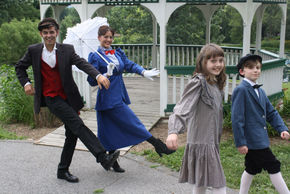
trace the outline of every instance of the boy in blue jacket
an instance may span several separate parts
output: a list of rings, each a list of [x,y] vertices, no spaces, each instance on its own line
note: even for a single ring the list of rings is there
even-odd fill
[[[288,130],[277,111],[272,106],[263,89],[256,82],[260,75],[262,63],[262,58],[257,55],[249,54],[241,58],[237,66],[239,73],[244,79],[234,91],[232,97],[232,125],[236,147],[241,154],[245,154],[245,170],[242,174],[240,188],[240,194],[248,193],[252,180],[254,175],[261,172],[263,169],[268,171],[271,181],[276,189],[281,194],[288,194],[290,193],[284,180],[280,172],[280,163],[273,154],[269,147],[270,146],[266,122],[269,122],[280,134],[282,139],[289,139],[290,137]]]

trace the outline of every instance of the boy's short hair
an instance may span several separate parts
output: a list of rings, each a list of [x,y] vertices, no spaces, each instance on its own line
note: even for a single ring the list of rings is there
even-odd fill
[[[262,63],[262,57],[258,55],[251,54],[247,54],[247,55],[241,58],[240,59],[238,64],[237,65],[237,69],[239,73],[240,69],[244,69],[244,67],[252,67],[257,64],[258,61],[261,65]],[[244,76],[240,74],[240,76],[244,77]]]
[[[56,30],[59,30],[59,26],[55,19],[51,18],[44,18],[43,20],[39,22],[38,27],[38,29],[40,32],[44,29],[49,29],[51,27],[55,27]]]

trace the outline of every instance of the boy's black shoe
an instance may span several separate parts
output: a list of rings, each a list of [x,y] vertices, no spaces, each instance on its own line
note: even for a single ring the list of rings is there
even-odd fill
[[[104,154],[104,156],[101,161],[102,162],[100,162],[104,169],[108,171],[113,165],[116,161],[119,156],[120,152],[119,150],[115,151],[114,153],[108,154]]]

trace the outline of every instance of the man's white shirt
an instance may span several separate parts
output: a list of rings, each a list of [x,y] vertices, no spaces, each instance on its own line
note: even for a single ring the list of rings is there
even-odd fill
[[[54,45],[54,47],[52,51],[51,52],[47,50],[46,46],[44,44],[44,47],[42,53],[42,60],[46,63],[52,68],[54,68],[56,64],[56,45]]]

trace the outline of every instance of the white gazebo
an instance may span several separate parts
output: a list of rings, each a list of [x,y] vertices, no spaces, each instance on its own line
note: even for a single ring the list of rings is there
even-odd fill
[[[168,78],[168,71],[166,68],[168,60],[167,59],[166,26],[170,17],[175,10],[184,5],[189,4],[194,4],[203,13],[206,23],[206,42],[210,43],[210,35],[211,19],[215,12],[220,6],[225,4],[229,5],[237,10],[241,16],[243,21],[243,45],[241,53],[238,55],[244,55],[251,52],[250,47],[251,27],[255,13],[257,22],[256,31],[256,52],[261,49],[262,18],[266,7],[271,4],[276,4],[280,6],[282,12],[280,34],[280,45],[279,56],[271,56],[270,59],[284,58],[284,49],[286,26],[286,22],[287,4],[286,0],[207,0],[40,0],[40,5],[41,19],[43,19],[47,9],[51,6],[53,10],[54,16],[57,20],[59,20],[61,12],[69,5],[73,6],[78,13],[82,22],[92,17],[95,12],[99,10],[99,14],[102,15],[101,11],[105,11],[112,6],[117,5],[141,5],[149,10],[153,19],[153,46],[152,51],[155,51],[157,42],[157,24],[159,24],[160,29],[159,58],[156,60],[159,62],[158,66],[160,69],[160,116],[165,115],[164,111],[168,105]],[[282,90],[282,81],[277,91],[273,91],[268,94],[273,95]],[[156,57],[153,56],[156,52],[152,52],[152,60],[153,64]],[[278,74],[283,71],[283,67],[280,67]],[[237,75],[235,73],[234,82],[234,85]],[[228,75],[232,77],[233,72]],[[279,65],[283,64],[279,60]],[[279,83],[280,79],[276,82]]]

